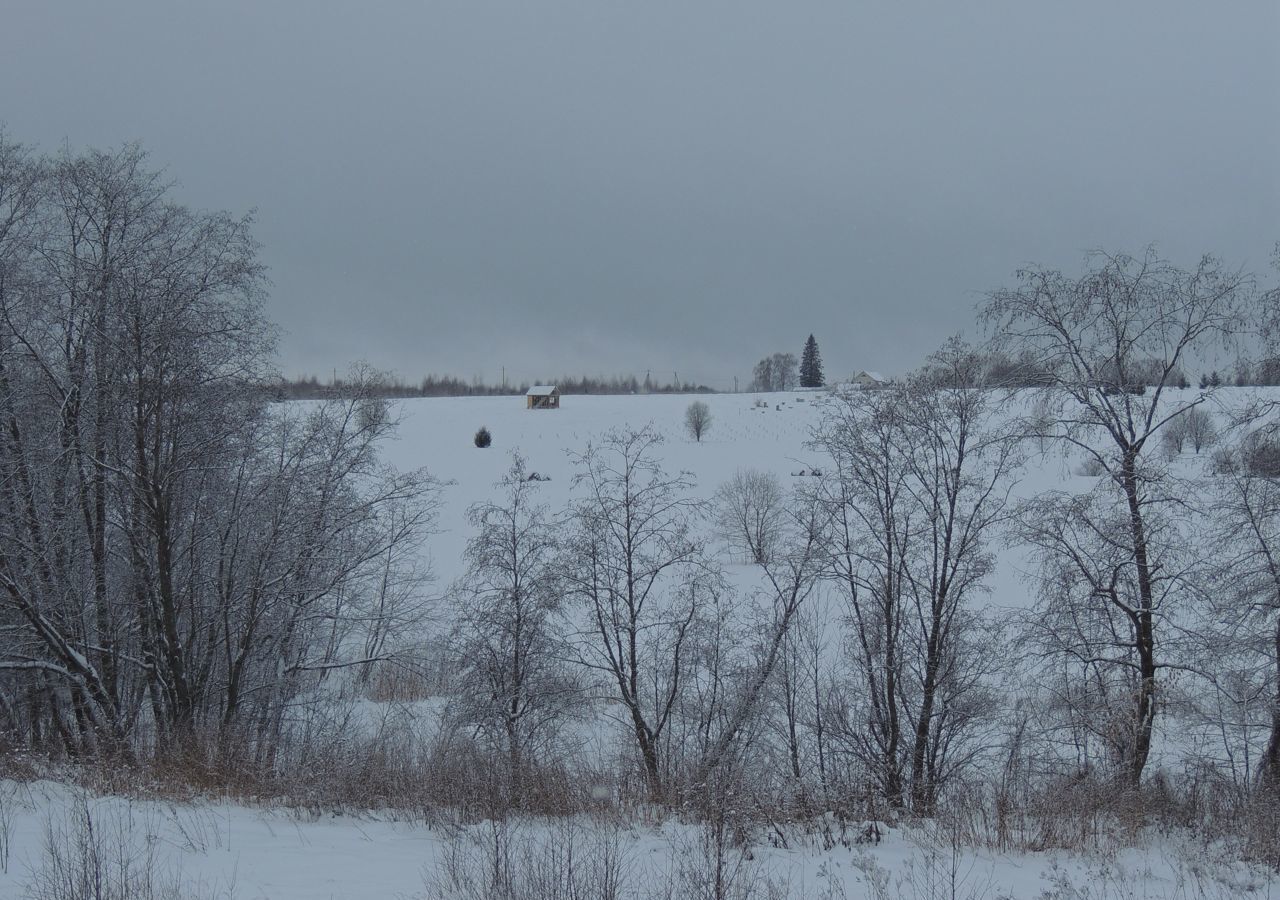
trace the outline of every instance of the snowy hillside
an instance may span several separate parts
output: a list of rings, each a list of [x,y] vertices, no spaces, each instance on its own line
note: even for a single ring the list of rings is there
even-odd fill
[[[98,851],[159,882],[181,880],[199,896],[272,900],[427,897],[454,865],[475,871],[494,859],[496,831],[447,814],[430,821],[404,821],[404,816],[324,808],[294,811],[206,799],[187,804],[95,797],[58,783],[0,784],[0,897],[21,897],[57,849],[101,842]],[[569,396],[560,410],[526,410],[520,397],[413,400],[396,405],[402,422],[384,457],[401,471],[424,467],[442,483],[437,529],[424,548],[435,574],[431,592],[437,595],[463,573],[462,554],[472,533],[465,519],[470,503],[497,499],[514,450],[541,476],[540,498],[560,509],[574,496],[572,456],[613,429],[651,426],[665,439],[657,452],[667,470],[690,472],[703,499],[740,468],[774,473],[787,485],[805,484],[826,462],[808,443],[820,415],[821,393],[707,395],[713,423],[701,442],[692,440],[683,423],[690,396]],[[859,898],[998,898],[1223,897],[1277,889],[1270,875],[1216,859],[1217,850],[1179,837],[1148,835],[1101,852],[996,853],[965,848],[928,824],[884,830],[882,840],[864,844],[857,829],[783,828],[753,835],[750,861],[736,863],[738,885],[786,884],[791,896]],[[530,860],[562,853],[566,833],[596,854],[615,847],[632,883],[650,888],[707,862],[707,832],[670,814],[642,813],[620,823],[610,816],[556,824],[533,820],[500,837]],[[1076,473],[1077,461],[1053,456],[1034,459],[1017,474],[1016,496],[1052,489],[1084,490],[1092,479]],[[405,704],[362,701],[353,709],[374,731],[405,715],[415,729],[437,729],[442,697]],[[985,602],[997,608],[1027,605],[1024,554],[1000,550]],[[587,723],[593,753],[608,759],[612,731]],[[721,563],[748,580],[756,570],[720,549]],[[471,439],[482,425],[493,434],[493,446],[479,450]],[[1192,474],[1205,460],[1190,455],[1178,464]],[[828,607],[833,634],[841,613]],[[442,633],[449,623],[436,616],[433,628]]]
[[[752,468],[774,473],[786,481],[793,481],[792,473],[813,468],[818,455],[805,447],[822,394],[817,392],[759,394],[604,396],[565,396],[559,410],[526,410],[522,397],[449,398],[401,401],[397,407],[403,418],[396,439],[387,445],[386,458],[401,469],[423,467],[445,483],[440,521],[443,532],[432,540],[428,549],[443,580],[451,579],[466,540],[465,509],[470,503],[496,497],[514,450],[524,455],[531,470],[551,478],[538,492],[554,508],[569,500],[574,469],[569,453],[579,453],[611,429],[652,427],[666,439],[657,452],[667,470],[691,472],[697,484],[696,493],[706,498],[737,469]],[[699,398],[711,408],[712,425],[700,444],[688,435],[683,422],[687,406]],[[493,444],[484,451],[473,446],[473,434],[483,425],[493,434]],[[757,398],[767,404],[761,408],[753,404]]]

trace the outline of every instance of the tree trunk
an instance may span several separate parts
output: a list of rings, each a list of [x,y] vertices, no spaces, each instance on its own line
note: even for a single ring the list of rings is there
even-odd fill
[[[926,770],[930,732],[937,689],[937,674],[940,661],[935,631],[928,643],[925,677],[923,681],[921,707],[916,721],[912,752],[912,810],[919,815],[926,816],[932,813],[935,790],[930,775]],[[934,623],[935,629],[941,628],[935,610]]]
[[[1156,671],[1154,628],[1154,599],[1144,520],[1138,490],[1136,467],[1136,451],[1131,448],[1124,453],[1121,475],[1130,513],[1130,526],[1139,593],[1139,607],[1134,618],[1136,650],[1138,654],[1140,683],[1135,701],[1134,733],[1124,773],[1127,783],[1132,786],[1139,785],[1150,753],[1156,706]]]

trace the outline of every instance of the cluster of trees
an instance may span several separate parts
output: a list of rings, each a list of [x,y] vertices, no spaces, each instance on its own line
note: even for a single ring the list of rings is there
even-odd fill
[[[355,387],[347,398],[304,409],[266,409],[272,331],[261,315],[263,273],[248,219],[178,205],[138,148],[41,156],[0,136],[0,568],[0,731],[8,742],[80,756],[175,751],[201,744],[270,761],[295,708],[333,669],[367,663],[391,654],[399,627],[414,614],[419,542],[431,523],[434,485],[425,474],[393,472],[378,463],[377,444],[393,425],[386,404]]]
[[[798,365],[796,357],[790,353],[775,353],[760,360],[753,369],[753,377],[748,390],[755,391],[787,391],[797,386],[798,377]]]
[[[791,353],[775,353],[760,360],[753,369],[753,378],[748,389],[755,391],[785,391],[797,387],[812,388],[823,387],[825,380],[820,352],[815,338],[811,333],[805,342],[800,361]]]
[[[1237,386],[1275,386],[1280,385],[1280,357],[1270,356],[1254,362],[1243,360],[1238,362],[1230,378],[1231,383]]]
[[[699,528],[710,511],[687,475],[667,473],[656,456],[662,437],[648,428],[614,431],[575,456],[575,497],[566,508],[553,512],[537,500],[538,483],[528,477],[524,460],[517,454],[502,484],[503,500],[474,506],[469,517],[478,530],[467,549],[468,571],[458,584],[458,666],[462,675],[451,713],[491,755],[512,803],[524,802],[527,783],[562,750],[570,720],[582,715],[587,698],[602,698],[621,724],[646,795],[667,801],[704,786],[722,766],[736,762],[779,662],[794,618],[817,583],[816,522],[800,520],[780,522],[790,552],[764,563],[768,585],[750,597],[738,595],[715,558],[707,532]]]
[[[974,376],[975,356],[955,341],[938,353],[926,369],[881,391],[850,391],[836,396],[815,439],[832,463],[832,473],[817,490],[828,531],[825,558],[831,591],[850,624],[843,702],[826,712],[826,732],[842,740],[892,807],[909,803],[919,813],[931,812],[941,786],[984,747],[982,728],[992,711],[993,637],[1001,631],[974,603],[992,566],[989,544],[1006,511],[1007,497],[1019,449],[1015,434],[1005,427],[995,395],[963,387]]]
[[[415,385],[391,374],[383,374],[372,380],[366,376],[354,381],[335,374],[328,382],[322,382],[315,376],[275,380],[272,386],[273,396],[279,400],[349,397],[356,393],[387,399],[402,399],[424,397],[442,397],[524,395],[532,385],[526,382],[506,384],[488,384],[476,379],[468,381],[452,376],[428,375]],[[538,382],[545,384],[556,384],[562,394],[589,394],[606,395],[652,393],[711,393],[712,389],[704,385],[675,380],[668,382],[655,381],[647,373],[643,380],[633,375],[611,376],[570,376]]]
[[[467,643],[512,634],[504,649],[464,655],[469,682],[486,687],[457,701],[510,769],[516,792],[530,772],[529,747],[544,748],[582,706],[566,697],[601,696],[616,710],[647,790],[657,798],[696,795],[727,779],[778,809],[839,809],[866,802],[928,815],[960,781],[1075,783],[1084,778],[1128,789],[1143,784],[1164,718],[1181,760],[1201,763],[1215,783],[1243,796],[1267,796],[1280,782],[1280,585],[1275,569],[1280,503],[1274,473],[1252,462],[1277,444],[1264,420],[1227,422],[1212,466],[1173,457],[1182,445],[1207,447],[1215,434],[1215,390],[1181,390],[1175,377],[1188,362],[1254,327],[1264,304],[1250,281],[1207,259],[1189,272],[1150,255],[1099,257],[1082,277],[1041,269],[1020,272],[1017,286],[991,293],[981,312],[1001,359],[1037,359],[1036,388],[1009,391],[991,353],[952,340],[916,372],[877,391],[837,391],[827,399],[810,447],[825,460],[822,477],[789,490],[772,474],[738,471],[703,504],[686,476],[662,470],[651,430],[615,432],[577,457],[576,500],[554,514],[535,504],[518,458],[508,478],[508,500],[479,508],[465,605],[480,617]],[[1055,453],[1085,459],[1095,479],[1079,490],[1017,490],[1029,457]],[[998,548],[1027,558],[1034,595],[1022,610],[991,609],[985,601]],[[754,589],[727,575],[711,548],[717,539],[758,572]],[[551,685],[516,695],[520,668]],[[500,562],[483,562],[501,537]]]
[[[1011,388],[1037,388],[1053,382],[1053,375],[1032,351],[1012,351],[1006,348],[990,348],[982,352],[983,364],[975,374],[974,386],[981,384]],[[1280,385],[1280,358],[1268,356],[1256,361],[1240,358],[1229,368],[1207,370],[1200,373],[1194,384],[1200,389],[1215,388],[1230,384],[1238,387]],[[1166,372],[1161,359],[1153,357],[1129,362],[1124,384],[1112,372],[1102,371],[1098,374],[1117,390],[1139,391],[1159,386],[1186,389],[1194,386],[1184,363]]]

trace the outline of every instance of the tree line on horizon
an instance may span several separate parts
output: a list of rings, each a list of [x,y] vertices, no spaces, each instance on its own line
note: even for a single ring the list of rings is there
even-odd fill
[[[452,376],[429,375],[416,382],[409,382],[394,374],[380,373],[375,378],[351,380],[336,374],[324,382],[314,375],[276,379],[271,386],[273,397],[278,400],[313,399],[349,395],[354,389],[386,399],[486,396],[521,396],[529,390],[533,383],[523,381],[506,384],[490,384],[478,379],[466,380]],[[633,375],[605,376],[590,376],[582,375],[535,382],[556,385],[562,395],[686,394],[691,393],[713,393],[712,389],[704,385],[688,382],[660,382],[647,377],[641,379]]]
[[[814,335],[810,334],[804,344],[799,362],[793,353],[777,352],[763,358],[754,367],[748,390],[764,392],[785,391],[798,387],[805,388],[822,388],[826,383],[820,351]]]

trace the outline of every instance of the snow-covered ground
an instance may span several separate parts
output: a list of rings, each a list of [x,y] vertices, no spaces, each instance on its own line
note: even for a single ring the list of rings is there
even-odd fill
[[[657,450],[668,472],[688,471],[696,482],[695,493],[706,499],[739,468],[774,473],[786,484],[800,484],[808,479],[797,473],[823,467],[822,454],[806,446],[813,428],[819,421],[823,390],[753,394],[597,396],[564,396],[560,410],[526,410],[523,397],[442,398],[403,401],[397,405],[402,418],[397,438],[385,447],[385,457],[400,469],[424,467],[444,484],[439,522],[441,530],[427,547],[439,585],[445,585],[460,574],[460,558],[469,535],[465,517],[466,507],[479,500],[499,499],[503,490],[497,486],[511,464],[510,453],[517,450],[526,458],[528,469],[551,478],[540,486],[540,499],[556,510],[570,499],[574,465],[571,457],[612,429],[650,426],[665,438]],[[1072,471],[1077,461],[1055,456],[1037,461],[1021,472],[1015,494],[1024,496],[1051,488],[1084,489],[1094,481]],[[1003,553],[997,570],[989,581],[991,604],[1023,607],[1029,602],[1022,574],[1024,559],[1018,554]],[[694,399],[710,405],[712,424],[700,443],[689,436],[684,423],[685,410]],[[475,448],[472,437],[484,425],[494,437],[489,449]],[[724,557],[727,566],[737,561]]]
[[[88,796],[61,784],[0,782],[0,899],[24,897],[51,844],[70,847],[88,817],[109,842],[119,835],[137,854],[137,866],[151,854],[160,870],[177,871],[204,890],[199,896],[278,900],[422,897],[427,884],[461,845],[483,854],[486,829],[410,824],[379,815],[306,817],[291,812],[208,801],[189,805]],[[823,460],[805,445],[818,418],[817,392],[771,394],[677,395],[564,397],[561,410],[526,410],[520,397],[412,400],[398,404],[402,422],[397,438],[386,447],[386,458],[400,469],[424,467],[443,483],[438,531],[427,546],[439,590],[459,575],[468,530],[464,512],[472,502],[497,497],[513,450],[524,454],[528,469],[551,478],[542,484],[542,498],[554,509],[569,501],[574,470],[571,456],[613,428],[651,426],[666,438],[659,451],[668,470],[690,472],[704,498],[738,469],[758,468],[794,484]],[[784,849],[762,838],[739,877],[748,880],[769,877],[790,882],[792,896],[880,898],[1194,897],[1273,896],[1280,884],[1236,864],[1212,861],[1212,854],[1163,836],[1137,841],[1137,848],[1068,859],[1046,854],[996,855],[967,850],[954,857],[947,841],[925,833],[889,831],[881,843],[826,846],[817,835],[791,834]],[[651,821],[612,831],[636,880],[650,888],[699,853],[700,832],[693,826]],[[1082,488],[1091,481],[1075,473],[1072,459],[1039,460],[1022,474],[1019,495],[1055,487]],[[1021,556],[1004,552],[990,584],[990,604],[1024,607],[1028,602]],[[699,444],[685,432],[684,411],[694,398],[710,404],[713,424]],[[492,431],[492,447],[478,450],[471,439],[481,425]],[[530,825],[531,840],[550,840],[550,825]],[[589,825],[597,832],[619,826]]]
[[[405,900],[431,897],[430,888],[448,879],[450,859],[476,873],[493,859],[495,827],[409,824],[378,816],[307,816],[216,802],[185,804],[91,796],[61,783],[0,784],[0,898],[29,897],[33,874],[48,862],[50,844],[69,856],[77,845],[92,844],[107,873],[129,871],[136,884],[183,885],[183,900]],[[826,847],[819,834],[792,834],[786,849],[762,840],[744,861],[734,853],[724,872],[732,888],[786,886],[786,897],[856,900],[1048,900],[1273,897],[1280,887],[1266,872],[1216,858],[1211,849],[1156,835],[1131,847],[1081,856],[1049,853],[999,854],[954,849],[946,837],[924,830],[884,829],[881,841],[873,844],[847,839]],[[539,867],[550,852],[563,851],[567,835],[578,841],[577,852],[600,856],[610,847],[629,891],[623,897],[646,898],[669,885],[688,885],[691,873],[706,871],[712,854],[700,828],[672,821],[625,826],[599,819],[565,824],[513,823],[500,832],[514,859]]]
[[[431,540],[430,552],[438,575],[445,582],[458,574],[457,564],[468,536],[464,513],[469,504],[501,495],[496,485],[510,466],[512,450],[526,457],[528,468],[552,479],[541,486],[541,498],[554,509],[568,501],[574,469],[569,453],[580,452],[611,429],[650,425],[666,439],[659,449],[664,464],[671,472],[686,471],[695,476],[698,494],[707,497],[738,468],[752,468],[775,473],[786,481],[795,472],[812,467],[815,455],[804,447],[811,426],[817,422],[816,402],[823,395],[811,392],[761,394],[602,396],[564,396],[560,410],[526,410],[523,397],[442,398],[405,401],[399,404],[402,420],[397,439],[386,446],[386,458],[400,468],[424,467],[445,483],[440,521],[443,532]],[[695,398],[709,404],[713,423],[700,444],[687,434],[684,424],[685,409]],[[488,449],[475,448],[472,437],[482,425],[494,436]],[[757,396],[769,402],[765,409],[752,406]]]

